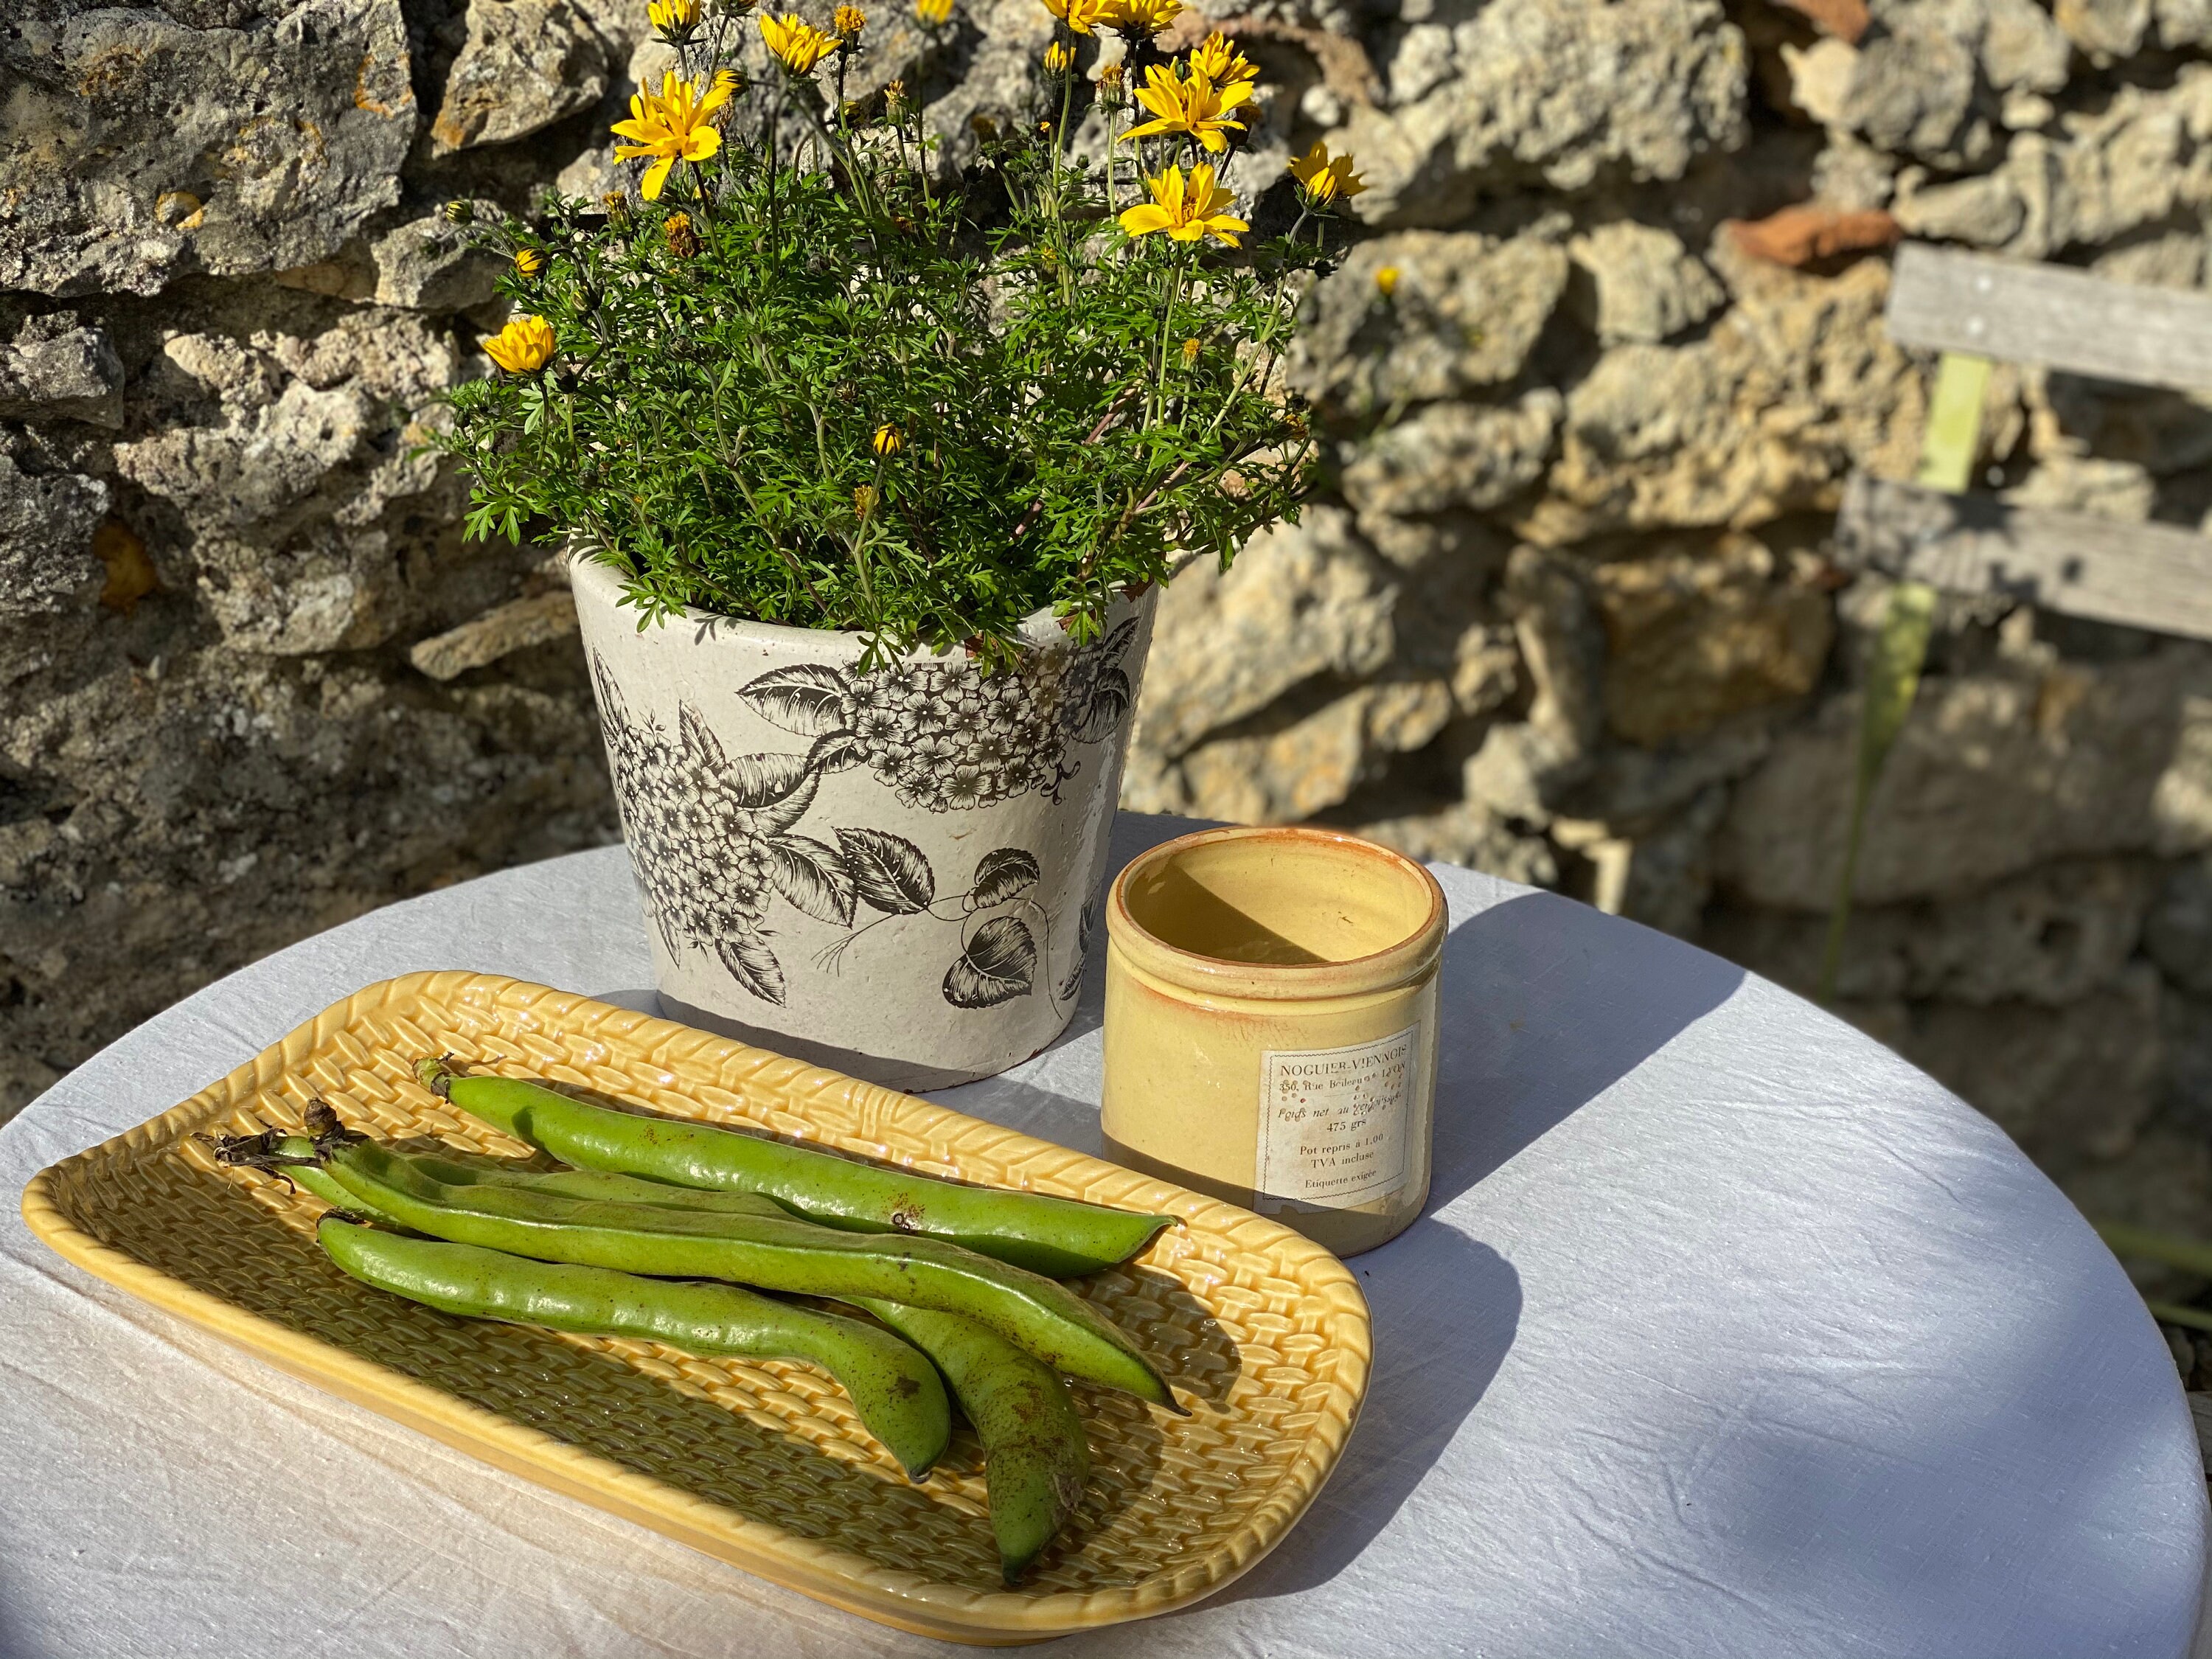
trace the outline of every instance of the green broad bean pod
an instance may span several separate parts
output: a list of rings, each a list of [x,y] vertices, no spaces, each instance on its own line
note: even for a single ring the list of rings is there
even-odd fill
[[[340,1185],[373,1211],[417,1232],[530,1257],[655,1276],[715,1278],[780,1291],[844,1299],[871,1297],[967,1316],[1054,1367],[1181,1413],[1166,1385],[1128,1338],[1067,1288],[1050,1279],[933,1238],[841,1232],[794,1218],[582,1199],[483,1182],[449,1185],[423,1172],[414,1161],[370,1141],[331,1149],[325,1166]]]
[[[580,1101],[526,1079],[461,1075],[443,1060],[424,1060],[416,1068],[423,1085],[484,1121],[572,1165],[642,1176],[684,1187],[761,1193],[822,1225],[853,1231],[895,1231],[940,1239],[1050,1277],[1073,1277],[1118,1264],[1143,1251],[1174,1218],[1121,1211],[1060,1197],[967,1186],[913,1172],[891,1170],[735,1130],[626,1112]]]
[[[944,1374],[984,1445],[989,1514],[1006,1583],[1011,1587],[1052,1541],[1079,1503],[1090,1472],[1090,1456],[1084,1425],[1065,1383],[1054,1371],[971,1319],[871,1299],[856,1304],[927,1354]]]
[[[430,1154],[407,1154],[412,1167],[447,1186],[500,1187],[585,1200],[645,1203],[706,1213],[759,1215],[791,1219],[792,1212],[765,1196],[742,1193],[715,1193],[684,1188],[613,1173],[567,1170],[550,1171],[498,1168],[459,1163]],[[234,1137],[218,1145],[217,1157],[222,1161],[262,1168],[280,1174],[326,1203],[388,1225],[398,1224],[391,1216],[374,1212],[365,1199],[345,1189],[319,1163],[317,1142],[306,1136]]]
[[[468,1244],[401,1235],[326,1217],[318,1226],[318,1240],[334,1263],[357,1280],[450,1314],[538,1326],[582,1334],[647,1339],[695,1353],[795,1359],[817,1366],[843,1387],[863,1422],[911,1476],[919,1477],[942,1455],[951,1434],[950,1406],[938,1374],[924,1354],[896,1336],[854,1319],[783,1304],[728,1285],[665,1282],[602,1268],[538,1261]]]
[[[678,1187],[619,1173],[577,1170],[544,1171],[494,1168],[458,1163],[432,1155],[409,1155],[413,1167],[446,1185],[499,1187],[582,1200],[646,1204],[701,1213],[763,1216],[787,1220],[797,1219],[793,1212],[765,1195],[742,1192],[712,1192]]]

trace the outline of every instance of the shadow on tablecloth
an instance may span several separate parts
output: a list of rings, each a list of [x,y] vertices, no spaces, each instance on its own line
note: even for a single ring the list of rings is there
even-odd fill
[[[1456,1199],[1635,1069],[1691,1024],[1726,1001],[1744,981],[1743,970],[1659,933],[1632,927],[1556,894],[1534,893],[1511,897],[1459,921],[1446,941],[1433,1182],[1425,1216],[1395,1242],[1352,1261],[1374,1317],[1376,1369],[1358,1429],[1314,1511],[1267,1563],[1228,1594],[1231,1599],[1268,1598],[1310,1589],[1340,1575],[1391,1521],[1477,1407],[1514,1343],[1522,1310],[1522,1283],[1511,1263],[1462,1230],[1476,1222],[1441,1214]]]
[[[1692,1024],[1727,1001],[1745,981],[1744,969],[1667,935],[1628,923],[1559,895],[1534,891],[1493,905],[1455,925],[1445,942],[1433,1177],[1428,1211],[1432,1215],[1631,1073]]]

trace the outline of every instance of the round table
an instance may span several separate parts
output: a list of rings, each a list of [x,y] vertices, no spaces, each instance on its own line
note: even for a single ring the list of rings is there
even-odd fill
[[[1434,1187],[1427,1213],[1402,1237],[1354,1262],[1374,1313],[1376,1365],[1363,1419],[1330,1486],[1275,1553],[1219,1596],[1176,1616],[1066,1639],[1083,1654],[1254,1655],[2180,1655],[2191,1643],[2205,1560],[2206,1484],[2173,1363],[2119,1267],[2069,1204],[1991,1124],[1878,1045],[1791,995],[1693,947],[1557,896],[1440,866],[1450,904]],[[1,1236],[0,1654],[769,1655],[911,1653],[939,1645],[847,1616],[483,1465],[292,1380],[76,1271],[32,1242],[10,1205]],[[80,1066],[0,1132],[0,1177],[15,1190],[39,1168],[168,1108],[360,985],[420,968],[501,971],[651,1008],[646,933],[623,851],[612,848],[505,872],[390,907],[269,957],[188,999]],[[1097,964],[1068,1036],[1012,1073],[937,1096],[964,1110],[1091,1152],[1097,1148],[1100,997]],[[1188,825],[1125,816],[1116,861]]]

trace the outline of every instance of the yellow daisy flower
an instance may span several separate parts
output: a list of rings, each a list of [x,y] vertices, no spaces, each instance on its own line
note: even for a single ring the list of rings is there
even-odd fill
[[[914,10],[917,20],[926,27],[933,28],[943,27],[951,21],[954,9],[954,0],[915,0]]]
[[[1227,118],[1227,113],[1249,100],[1254,89],[1251,82],[1240,82],[1218,89],[1206,76],[1194,69],[1187,77],[1179,77],[1172,66],[1154,65],[1147,70],[1147,85],[1134,91],[1135,100],[1156,118],[1122,135],[1124,142],[1155,134],[1187,134],[1216,154],[1226,149],[1225,131],[1243,131],[1243,123]]]
[[[809,75],[821,59],[837,46],[837,37],[815,28],[794,11],[779,19],[764,14],[759,20],[760,31],[771,52],[795,76]]]
[[[1118,218],[1121,229],[1133,238],[1164,230],[1176,241],[1197,241],[1210,234],[1231,247],[1238,246],[1237,234],[1249,231],[1249,224],[1225,211],[1234,204],[1231,193],[1217,187],[1214,169],[1209,163],[1194,167],[1186,181],[1181,167],[1172,166],[1146,182],[1154,201],[1126,210]]]
[[[1042,0],[1046,9],[1057,19],[1066,25],[1073,33],[1080,35],[1091,34],[1103,20],[1103,13],[1108,0]]]
[[[480,339],[481,347],[501,368],[510,374],[527,374],[543,368],[555,354],[555,334],[550,324],[535,315],[521,315],[510,319],[497,336]]]
[[[1148,39],[1167,29],[1182,9],[1182,0],[1103,0],[1097,21],[1125,35]]]
[[[1204,75],[1214,86],[1225,88],[1241,82],[1256,81],[1258,69],[1245,58],[1232,40],[1216,30],[1192,52],[1188,60],[1191,69]]]
[[[1303,159],[1292,162],[1290,171],[1300,189],[1316,206],[1350,198],[1363,192],[1367,187],[1353,171],[1354,161],[1348,154],[1331,158],[1325,143],[1317,140]]]
[[[661,92],[656,95],[642,85],[630,100],[630,119],[613,125],[612,132],[635,142],[617,146],[617,159],[655,158],[641,181],[641,194],[646,200],[656,200],[676,161],[702,161],[718,152],[722,140],[711,118],[738,88],[736,76],[720,74],[702,98],[696,83],[672,72],[665,73]]]
[[[648,19],[654,30],[662,36],[679,40],[687,37],[696,26],[701,14],[700,0],[649,0]]]

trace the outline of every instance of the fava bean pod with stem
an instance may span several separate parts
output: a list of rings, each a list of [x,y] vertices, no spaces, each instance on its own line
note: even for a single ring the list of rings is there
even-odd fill
[[[422,1084],[477,1117],[579,1169],[624,1173],[690,1188],[762,1194],[822,1225],[853,1231],[895,1231],[939,1239],[1051,1277],[1073,1277],[1119,1264],[1143,1251],[1175,1218],[1123,1211],[1051,1195],[971,1187],[909,1171],[893,1170],[717,1126],[625,1112],[574,1098],[527,1079],[459,1073],[447,1060],[424,1060],[416,1066]]]
[[[1049,1279],[933,1238],[842,1232],[793,1218],[579,1198],[483,1181],[447,1183],[374,1142],[356,1142],[331,1150],[322,1167],[369,1212],[431,1236],[531,1257],[656,1276],[714,1278],[781,1291],[845,1299],[881,1299],[969,1316],[1051,1366],[1180,1413],[1167,1387],[1128,1337],[1066,1287]]]
[[[950,1406],[931,1360],[896,1335],[859,1321],[782,1303],[729,1285],[668,1282],[603,1268],[532,1261],[489,1249],[393,1232],[326,1216],[318,1226],[318,1241],[337,1266],[362,1282],[450,1314],[538,1326],[587,1335],[635,1338],[663,1342],[690,1353],[797,1359],[820,1368],[843,1387],[863,1422],[911,1476],[920,1476],[942,1455],[950,1436]]]

